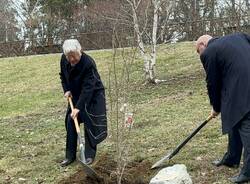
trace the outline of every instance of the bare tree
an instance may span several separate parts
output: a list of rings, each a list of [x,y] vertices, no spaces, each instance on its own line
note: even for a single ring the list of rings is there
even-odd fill
[[[122,47],[122,43],[120,39],[118,31],[114,28],[112,37],[113,45],[113,58],[109,68],[108,97],[108,101],[109,111],[108,115],[111,129],[110,136],[115,144],[115,149],[116,153],[115,157],[117,164],[116,171],[110,175],[115,175],[116,181],[117,184],[121,184],[123,180],[126,168],[129,162],[129,156],[130,151],[133,146],[131,142],[131,133],[133,129],[133,122],[134,124],[133,115],[133,107],[130,103],[130,99],[129,97],[132,90],[130,83],[130,72],[129,66],[133,63],[135,59],[136,51],[133,47],[128,49],[124,48],[117,48],[118,46]],[[118,62],[120,66],[116,66]]]
[[[18,34],[19,30],[20,32],[19,28],[16,17],[15,17],[17,12],[15,10],[11,5],[11,4],[10,0],[1,0],[0,3],[0,41],[3,42],[8,42],[17,40],[19,35]]]
[[[168,12],[172,5],[172,1],[156,0],[144,1],[142,4],[142,0],[126,0],[127,2],[130,6],[132,13],[133,21],[133,25],[136,36],[137,42],[140,52],[141,55],[144,61],[144,68],[146,80],[151,83],[157,83],[163,81],[161,80],[156,79],[156,66],[155,68],[156,62],[157,53],[156,50],[157,42],[160,37],[158,36],[159,28],[159,17],[162,10],[162,6],[164,3],[164,7],[168,7],[168,8],[164,10]],[[144,25],[142,25],[139,21],[139,12],[138,10],[143,3],[146,3],[146,7],[145,4],[144,4],[145,10],[144,8],[145,16]],[[151,16],[147,16],[151,10],[152,12],[152,20],[150,20]],[[148,25],[151,21],[152,25],[153,26],[148,26]],[[148,45],[146,42],[148,39]]]

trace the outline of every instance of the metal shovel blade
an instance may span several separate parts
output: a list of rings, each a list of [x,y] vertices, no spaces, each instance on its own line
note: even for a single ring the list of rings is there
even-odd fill
[[[79,159],[79,160],[83,167],[83,169],[87,176],[94,179],[100,179],[99,175],[89,166]]]
[[[152,169],[154,169],[158,167],[164,162],[170,159],[170,157],[171,153],[167,155],[160,160],[155,163],[151,168]]]
[[[85,152],[83,143],[80,143],[79,146],[79,152],[80,150],[79,155],[79,160],[81,160],[81,162],[86,163],[85,154],[84,155]]]
[[[96,172],[88,165],[87,166],[86,161],[84,153],[84,147],[82,141],[79,146],[80,147],[80,151],[79,160],[81,164],[83,167],[83,169],[85,173],[88,177],[90,177],[94,179],[98,179],[100,178]]]

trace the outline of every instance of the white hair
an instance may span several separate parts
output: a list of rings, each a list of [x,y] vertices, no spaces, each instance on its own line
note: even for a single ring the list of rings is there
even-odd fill
[[[76,39],[68,39],[64,41],[63,46],[63,52],[66,56],[69,52],[78,52],[80,55],[81,53],[82,48],[78,40]]]

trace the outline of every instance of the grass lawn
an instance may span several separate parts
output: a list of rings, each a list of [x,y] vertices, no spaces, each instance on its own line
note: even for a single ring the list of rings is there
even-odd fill
[[[77,163],[67,168],[61,168],[57,162],[64,158],[65,138],[64,116],[67,104],[63,96],[59,78],[59,66],[60,54],[0,59],[0,146],[0,183],[57,183],[64,178],[73,174],[80,167]],[[141,159],[154,163],[181,141],[210,114],[210,109],[206,89],[205,76],[192,42],[163,45],[158,45],[157,70],[158,78],[167,80],[167,82],[157,85],[143,85],[143,63],[137,54],[134,62],[130,62],[129,66],[130,76],[130,82],[128,100],[133,110],[135,122],[131,135],[130,143],[132,146],[128,156],[131,161]],[[194,182],[202,184],[227,184],[229,176],[236,174],[239,171],[226,168],[215,168],[211,165],[211,161],[223,155],[227,145],[227,137],[221,135],[220,118],[212,121],[189,143],[183,149],[177,156],[172,159],[168,165],[179,163],[185,164]],[[94,51],[88,52],[96,61],[100,73],[105,86],[109,87],[109,70],[112,66],[113,52],[108,51]],[[112,136],[115,132],[111,130],[109,138],[99,146],[98,155],[107,153],[115,155]],[[116,61],[119,79],[122,66],[122,57],[118,56]],[[109,94],[107,89],[107,100],[109,105]],[[109,122],[111,129],[114,122]],[[153,176],[156,171],[152,171]]]

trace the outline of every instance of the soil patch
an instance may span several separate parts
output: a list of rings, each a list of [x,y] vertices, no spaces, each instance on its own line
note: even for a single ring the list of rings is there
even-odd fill
[[[84,172],[80,169],[74,174],[68,178],[66,178],[59,182],[61,184],[117,184],[117,164],[111,156],[110,156],[104,155],[106,156],[101,156],[92,167],[100,176],[100,179],[95,180],[86,176]],[[139,161],[141,162],[135,161],[137,162],[133,162],[129,163],[125,169],[122,179],[122,184],[148,184],[149,182],[149,178],[153,173],[152,169],[150,171],[151,163],[147,161]]]

